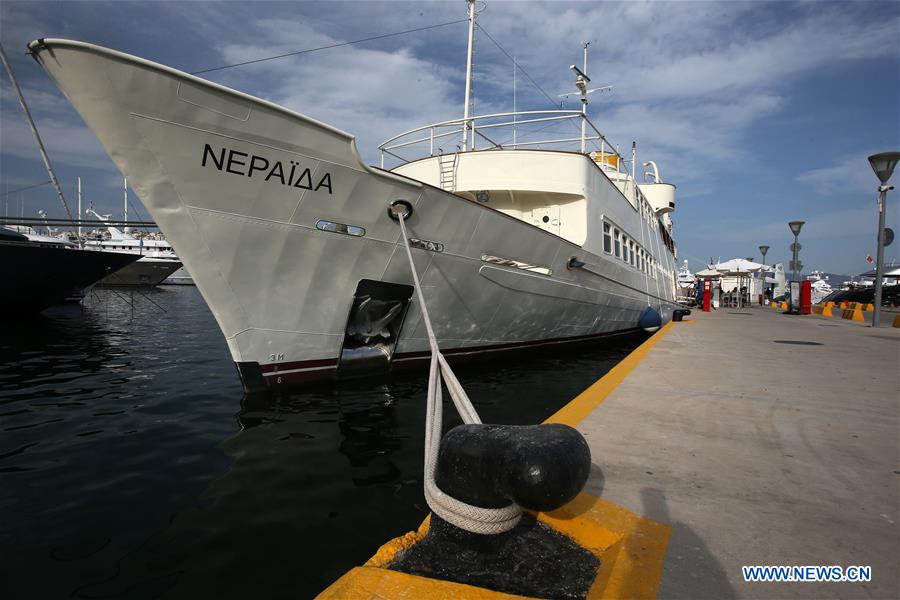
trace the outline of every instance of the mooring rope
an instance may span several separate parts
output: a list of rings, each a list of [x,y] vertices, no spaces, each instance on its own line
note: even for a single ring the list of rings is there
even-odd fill
[[[436,485],[435,478],[442,428],[442,378],[447,387],[453,403],[465,424],[480,424],[481,420],[459,381],[439,349],[429,316],[411,252],[405,221],[406,216],[399,213],[398,218],[405,250],[411,270],[415,289],[430,345],[431,357],[428,387],[425,435],[424,494],[427,504],[434,513],[449,523],[467,531],[480,534],[496,534],[508,531],[517,525],[522,515],[522,509],[514,504],[495,509],[474,506],[447,495]]]

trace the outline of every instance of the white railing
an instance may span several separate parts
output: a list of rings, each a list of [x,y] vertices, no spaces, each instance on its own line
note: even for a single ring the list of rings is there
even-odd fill
[[[497,149],[513,149],[527,147],[544,147],[578,143],[589,144],[601,155],[599,164],[604,168],[618,172],[621,165],[633,162],[624,158],[584,114],[575,110],[541,110],[500,113],[450,120],[419,127],[394,136],[378,146],[381,154],[381,167],[385,169],[385,156],[388,155],[404,163],[424,157],[426,149],[429,157],[445,154],[441,144],[452,143],[454,152]],[[537,140],[519,139],[537,133],[547,127],[534,128],[536,123],[572,122],[581,120],[594,132],[576,137],[553,137]],[[416,157],[408,158],[400,154],[400,150],[415,151]],[[616,157],[615,165],[610,165],[605,159],[606,155]],[[487,142],[481,148],[477,147],[476,138]],[[512,138],[499,141],[504,134],[508,137],[511,129]],[[452,136],[460,136],[459,143],[453,143]],[[631,164],[632,177],[635,169]]]

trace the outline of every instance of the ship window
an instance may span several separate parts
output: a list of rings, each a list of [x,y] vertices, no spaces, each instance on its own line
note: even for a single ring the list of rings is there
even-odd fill
[[[621,249],[620,234],[618,230],[614,230],[615,236],[615,255],[617,258],[621,256]]]
[[[609,223],[603,223],[603,248],[606,253],[612,253],[611,229]]]

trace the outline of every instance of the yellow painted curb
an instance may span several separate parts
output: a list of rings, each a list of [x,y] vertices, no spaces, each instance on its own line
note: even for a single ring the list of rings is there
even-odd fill
[[[668,332],[677,323],[670,321],[655,334],[633,351],[602,377],[574,399],[547,419],[544,423],[560,423],[574,427],[595,410],[606,398],[645,357],[649,352]]]
[[[600,559],[600,568],[587,595],[588,600],[627,598],[635,599],[656,598],[671,531],[670,526],[641,517],[621,506],[583,492],[564,507],[550,512],[536,514],[538,520],[569,537]],[[390,570],[386,567],[398,553],[411,547],[427,535],[430,519],[426,518],[417,530],[386,542],[362,567],[353,568],[316,597],[322,600],[408,600],[423,598],[431,600],[455,600],[461,598],[480,600],[511,600],[523,597],[458,583],[420,577]],[[587,389],[548,419],[544,423],[563,423],[574,427],[600,405],[676,323],[669,322]]]
[[[600,562],[600,568],[586,597],[590,600],[625,598],[639,599],[656,597],[672,527],[636,515],[621,506],[586,493],[581,493],[566,506],[548,513],[537,513],[538,520],[570,538],[596,556]],[[420,577],[390,570],[386,568],[396,555],[421,540],[428,531],[430,519],[426,519],[416,532],[410,532],[383,545],[366,564],[349,571],[318,596],[319,600],[371,600],[404,599],[454,600],[460,598],[483,600],[510,600],[524,597],[458,583]]]

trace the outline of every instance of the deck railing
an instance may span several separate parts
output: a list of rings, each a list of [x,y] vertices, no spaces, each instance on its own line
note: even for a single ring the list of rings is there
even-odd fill
[[[618,172],[621,166],[632,161],[626,160],[587,117],[577,110],[538,110],[489,114],[445,121],[416,128],[394,136],[377,147],[381,153],[381,167],[385,169],[385,156],[388,155],[404,163],[421,158],[427,148],[427,156],[432,157],[438,155],[477,150],[556,147],[563,145],[578,143],[585,147],[590,146],[600,153],[600,167]],[[533,127],[539,123],[571,123],[580,122],[580,132],[578,137],[551,137],[536,140],[530,139],[520,140],[546,129],[548,125]],[[445,152],[443,147],[449,142],[454,145],[452,152]],[[604,159],[607,155],[616,157],[614,166]],[[416,151],[416,156],[412,158],[402,156],[412,150]],[[453,141],[453,137],[460,137],[459,144]],[[635,169],[631,164],[632,177]],[[509,139],[510,129],[513,135]]]

